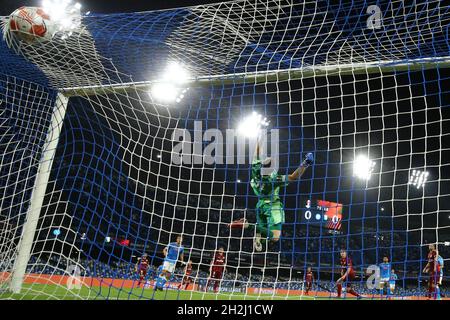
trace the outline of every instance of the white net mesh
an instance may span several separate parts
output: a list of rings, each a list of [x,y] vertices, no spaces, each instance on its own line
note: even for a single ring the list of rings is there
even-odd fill
[[[448,9],[439,1],[407,4],[403,1],[381,1],[378,7],[352,2],[333,5],[325,1],[241,1],[164,11],[123,14],[82,16],[81,25],[67,37],[57,34],[50,40],[27,43],[8,33],[0,47],[1,156],[0,215],[1,289],[16,288],[15,293],[3,293],[1,298],[227,299],[231,297],[296,299],[334,296],[340,272],[339,249],[344,248],[352,258],[356,275],[352,287],[369,297],[378,297],[378,291],[366,284],[366,269],[388,256],[399,278],[394,296],[417,297],[425,296],[427,275],[420,273],[426,263],[426,243],[436,243],[445,259],[449,239],[448,174],[448,87]],[[302,177],[279,191],[285,214],[279,242],[269,241],[266,250],[254,252],[254,230],[231,230],[227,224],[244,217],[258,225],[257,196],[250,187],[252,142],[232,135],[240,120],[255,111],[267,118],[278,148],[279,174],[288,175],[300,165],[306,152],[314,152],[315,162]],[[161,250],[183,234],[184,260],[193,260],[192,280],[186,290],[177,290],[185,271],[179,262],[161,292],[152,290],[160,275],[156,270],[165,260]],[[222,292],[218,296],[204,291],[214,253],[222,246],[226,253],[226,271],[212,287]],[[370,180],[359,181],[352,169],[361,153],[373,162]],[[186,141],[184,163],[175,163],[177,140],[172,135],[182,129]],[[140,287],[136,263],[143,253],[148,253],[150,265]],[[307,267],[311,267],[316,278],[311,290],[306,293],[304,280]],[[329,224],[327,211],[338,217],[338,223]],[[415,178],[422,172],[428,172],[427,181]],[[35,216],[36,229],[28,227]]]

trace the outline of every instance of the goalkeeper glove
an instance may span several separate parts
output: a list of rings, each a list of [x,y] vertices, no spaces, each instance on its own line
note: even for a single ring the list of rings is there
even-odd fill
[[[303,161],[302,165],[305,167],[308,167],[314,163],[314,158],[313,153],[307,153],[304,160]]]

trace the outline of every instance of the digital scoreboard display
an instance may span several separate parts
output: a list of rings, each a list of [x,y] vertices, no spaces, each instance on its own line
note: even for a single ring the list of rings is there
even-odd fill
[[[324,227],[331,230],[339,231],[342,226],[342,216],[343,206],[342,204],[324,200],[312,200],[308,199],[304,204],[301,214],[302,216],[300,221],[304,224],[308,224],[320,227]]]

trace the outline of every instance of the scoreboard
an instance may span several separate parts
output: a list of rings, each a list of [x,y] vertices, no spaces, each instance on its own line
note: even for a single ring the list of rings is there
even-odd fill
[[[324,200],[313,200],[309,199],[305,201],[304,206],[301,210],[301,223],[319,227],[325,227],[326,229],[338,231],[342,228],[342,216],[343,206],[342,204]]]

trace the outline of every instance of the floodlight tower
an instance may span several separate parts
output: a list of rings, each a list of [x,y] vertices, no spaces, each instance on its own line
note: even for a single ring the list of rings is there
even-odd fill
[[[413,186],[417,188],[417,189],[424,188],[426,182],[427,182],[429,174],[429,173],[430,172],[413,169],[411,172],[408,184]]]
[[[369,159],[366,155],[360,155],[355,158],[355,159],[353,163],[353,176],[365,181],[369,181],[375,167],[375,162]]]

